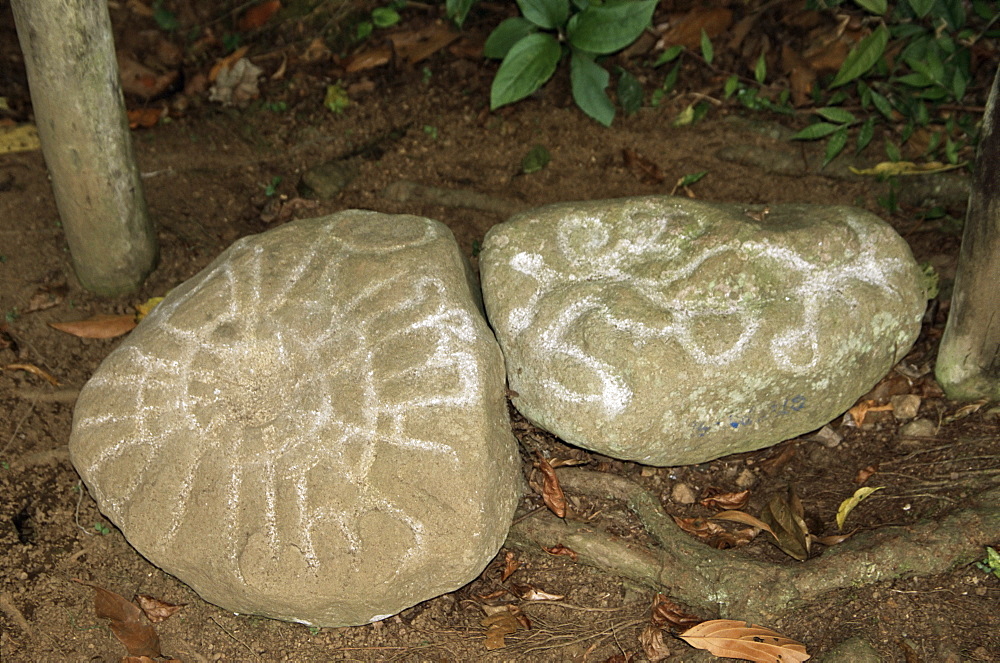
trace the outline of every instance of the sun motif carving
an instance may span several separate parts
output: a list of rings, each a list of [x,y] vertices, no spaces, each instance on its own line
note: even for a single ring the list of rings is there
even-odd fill
[[[74,460],[105,513],[119,524],[153,516],[164,524],[155,547],[166,551],[182,534],[194,511],[218,518],[215,543],[238,570],[248,541],[260,539],[274,561],[298,555],[308,567],[318,567],[331,548],[362,565],[380,533],[390,530],[410,543],[394,551],[400,569],[417,556],[427,532],[427,503],[417,479],[401,473],[397,464],[404,458],[459,468],[467,459],[445,430],[429,436],[420,420],[476,407],[481,397],[480,368],[472,349],[484,326],[448,297],[443,283],[429,271],[415,276],[387,269],[389,276],[372,278],[361,262],[440,239],[431,225],[419,233],[370,237],[357,246],[351,230],[328,234],[296,255],[296,246],[278,252],[256,240],[240,241],[203,273],[171,294],[108,359],[81,394],[82,416],[74,423]],[[92,401],[116,402],[111,411],[95,411]],[[468,496],[455,495],[456,504],[434,505],[461,509]]]

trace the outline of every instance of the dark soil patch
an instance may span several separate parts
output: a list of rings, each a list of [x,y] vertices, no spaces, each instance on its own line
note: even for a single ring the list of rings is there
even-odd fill
[[[346,84],[368,81],[343,114],[333,115],[322,106],[324,90],[339,74],[332,64],[291,66],[284,79],[265,83],[262,99],[287,105],[278,112],[259,102],[238,111],[192,100],[184,115],[134,135],[150,210],[158,224],[162,259],[140,293],[111,301],[82,290],[73,275],[40,151],[0,155],[0,310],[8,317],[0,339],[0,366],[31,363],[59,379],[60,389],[21,369],[0,370],[0,625],[0,656],[6,662],[53,660],[118,661],[125,652],[93,610],[92,590],[71,581],[79,577],[130,597],[139,592],[187,606],[158,627],[165,652],[185,661],[379,661],[644,660],[638,635],[646,625],[654,591],[573,563],[568,557],[518,553],[522,566],[506,583],[499,581],[506,550],[472,584],[378,623],[355,628],[317,629],[224,612],[144,560],[101,515],[67,459],[74,394],[118,341],[83,340],[55,331],[47,323],[124,312],[192,276],[235,239],[277,225],[282,205],[293,219],[355,208],[424,215],[446,222],[471,257],[488,228],[506,218],[502,212],[384,196],[385,187],[404,181],[491,196],[517,208],[569,200],[668,192],[686,174],[708,172],[691,190],[700,199],[758,204],[797,202],[856,205],[880,214],[901,231],[919,260],[933,262],[945,281],[941,300],[931,304],[923,335],[903,365],[916,378],[900,389],[922,396],[919,416],[934,423],[929,436],[904,435],[892,413],[873,413],[860,429],[838,419],[830,424],[844,439],[833,447],[806,438],[693,467],[647,468],[572,449],[514,417],[528,473],[535,451],[586,460],[591,468],[631,478],[660,497],[669,514],[707,516],[709,510],[674,498],[751,488],[750,513],[794,482],[815,532],[832,535],[837,505],[854,491],[857,471],[871,466],[879,471],[867,484],[886,487],[852,513],[849,525],[860,530],[905,526],[969,504],[1000,476],[1000,411],[986,404],[956,419],[962,405],[945,399],[927,374],[946,318],[948,279],[953,274],[960,238],[944,224],[919,223],[912,210],[889,216],[878,202],[888,186],[860,178],[833,178],[808,166],[815,147],[778,139],[781,127],[719,107],[694,126],[674,128],[671,121],[692,99],[682,94],[602,129],[569,104],[564,80],[522,104],[492,114],[484,111],[493,68],[443,51],[416,67],[392,66],[345,77]],[[1000,660],[1000,582],[969,564],[946,574],[843,589],[769,627],[806,644],[811,654],[822,654],[847,637],[861,635],[888,661]],[[303,171],[347,156],[359,173],[334,200],[292,204]],[[622,504],[568,495],[577,518],[601,524],[636,544],[649,542]],[[507,638],[506,650],[485,651],[482,604],[519,603],[533,626]],[[724,157],[732,147],[801,159],[801,171],[779,173]],[[13,70],[2,79],[19,120],[30,112],[22,75]],[[532,175],[520,175],[520,160],[538,143],[553,155],[548,167]],[[731,553],[797,565],[762,539]],[[18,57],[8,10],[4,5],[0,41],[5,68]],[[512,582],[565,596],[559,601],[536,603],[516,599]],[[675,639],[669,661],[702,660],[702,655]],[[624,156],[626,150],[643,156],[663,175],[652,177]],[[278,68],[284,35],[274,37],[277,56],[260,60],[269,75]],[[58,306],[32,311],[48,294],[56,294]],[[542,504],[533,494],[524,500],[524,513]],[[264,192],[276,176],[282,178],[272,196]]]

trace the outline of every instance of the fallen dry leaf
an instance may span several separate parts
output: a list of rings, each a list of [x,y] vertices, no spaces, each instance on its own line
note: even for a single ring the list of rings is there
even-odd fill
[[[552,594],[538,589],[530,585],[515,584],[511,586],[512,592],[521,599],[527,601],[558,600],[564,599],[565,595]]]
[[[945,417],[942,421],[943,424],[947,424],[966,417],[976,412],[984,406],[989,401],[985,400],[978,400],[962,406],[952,414]]]
[[[733,19],[733,13],[729,9],[721,8],[709,9],[696,7],[685,14],[680,16],[672,16],[668,29],[662,35],[657,47],[665,49],[675,45],[680,45],[690,49],[699,49],[702,29],[710,39],[717,37],[729,28]]]
[[[95,592],[95,613],[98,618],[110,620],[110,627],[113,633],[126,648],[130,657],[148,657],[157,658],[161,656],[158,636],[155,629],[145,617],[141,609],[133,603],[121,596],[97,585],[80,580],[74,579],[78,583],[91,587]]]
[[[640,633],[639,640],[645,655],[650,663],[657,663],[669,657],[671,652],[666,644],[663,630],[655,625],[650,624]]]
[[[567,505],[564,493],[554,470],[549,462],[543,457],[540,454],[534,465],[543,475],[542,497],[545,504],[558,518],[565,518],[567,509]]]
[[[547,548],[543,547],[543,549],[550,554],[566,556],[570,557],[573,561],[577,561],[578,557],[577,553],[571,549],[560,544]]]
[[[48,323],[55,329],[82,338],[105,339],[114,338],[126,334],[136,326],[135,315],[108,315],[98,314],[88,319],[77,321]]]
[[[249,50],[249,46],[244,46],[239,48],[229,55],[217,61],[210,70],[208,78],[210,82],[214,82],[220,73],[224,70],[232,69],[235,65]]]
[[[727,510],[738,510],[744,508],[749,500],[750,494],[749,490],[737,491],[739,492],[723,493],[709,496],[702,499],[699,503],[706,507]]]
[[[129,56],[122,53],[117,53],[117,60],[122,89],[125,94],[147,100],[157,97],[165,93],[178,81],[180,74],[178,69],[161,74],[138,62]]]
[[[744,524],[767,532],[776,538],[777,537],[769,525],[765,522],[745,512],[736,510],[727,510],[712,516],[712,519],[724,520]]]
[[[520,567],[520,563],[516,558],[515,552],[507,551],[505,557],[504,567],[501,573],[501,582],[505,581]]]
[[[688,628],[702,622],[702,619],[692,614],[687,612],[676,603],[664,595],[658,593],[655,597],[651,612],[651,622],[657,626],[671,626],[677,628]]]
[[[893,409],[891,404],[879,405],[873,400],[864,400],[849,409],[847,413],[857,428],[862,427],[866,418],[868,412],[889,411]]]
[[[130,129],[143,128],[152,128],[167,114],[165,109],[149,107],[147,108],[128,110],[127,113],[128,124]]]
[[[882,489],[884,487],[862,487],[857,489],[851,497],[844,500],[839,507],[836,516],[836,521],[838,529],[842,530],[847,516],[858,504],[875,492]]]
[[[238,29],[243,32],[247,32],[258,28],[266,24],[277,11],[282,8],[280,0],[267,0],[247,10],[240,19],[237,25]]]
[[[64,300],[68,293],[68,286],[64,283],[54,286],[43,286],[30,298],[28,306],[22,313],[28,313],[46,310],[54,307],[60,304]]]
[[[515,616],[508,611],[486,617],[480,623],[487,628],[484,644],[486,649],[490,651],[506,647],[505,636],[517,632],[519,624]]]
[[[42,378],[54,386],[61,386],[58,380],[50,374],[42,369],[32,364],[18,363],[5,365],[4,370],[22,370],[36,375]]]
[[[155,624],[163,621],[172,616],[182,608],[183,604],[177,605],[168,603],[148,595],[140,594],[135,597],[139,606],[149,621]]]
[[[808,558],[811,547],[811,540],[808,528],[803,518],[804,512],[800,501],[790,485],[788,497],[776,496],[769,501],[761,513],[761,520],[769,524],[779,548],[794,558],[803,561]]]
[[[706,621],[682,633],[679,637],[695,648],[706,650],[716,656],[735,658],[764,663],[799,663],[810,658],[804,645],[768,629],[740,621],[719,619]]]
[[[624,165],[629,170],[642,182],[653,184],[663,184],[666,180],[666,176],[656,163],[641,154],[636,150],[625,147],[622,151]]]
[[[853,481],[854,483],[861,484],[867,481],[870,477],[878,472],[878,464],[874,465],[870,465],[862,469],[858,470]]]

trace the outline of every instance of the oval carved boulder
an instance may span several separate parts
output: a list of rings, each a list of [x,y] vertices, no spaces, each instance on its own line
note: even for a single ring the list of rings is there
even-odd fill
[[[174,290],[101,365],[78,398],[70,446],[71,458],[102,510],[144,556],[226,610],[326,626],[361,624],[384,618],[423,600],[455,589],[477,577],[503,543],[518,499],[519,461],[506,410],[503,356],[480,310],[478,289],[450,231],[440,223],[419,217],[348,211],[327,217],[295,222],[236,242],[203,271]]]
[[[532,422],[572,443],[607,455],[654,465],[696,464],[733,453],[761,448],[818,428],[848,408],[906,354],[916,338],[926,302],[920,272],[905,242],[884,221],[856,208],[801,205],[758,207],[709,203],[667,196],[558,204],[523,213],[489,230],[479,258],[486,309],[505,356],[514,405]]]

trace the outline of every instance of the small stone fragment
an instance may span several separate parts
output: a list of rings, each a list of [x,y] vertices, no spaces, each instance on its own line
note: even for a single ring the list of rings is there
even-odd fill
[[[933,422],[924,418],[920,418],[908,422],[899,428],[899,435],[903,437],[934,437],[937,433],[937,425]]]
[[[449,229],[434,220],[351,210],[326,217],[295,222],[236,242],[206,269],[172,291],[105,360],[79,394],[69,446],[71,459],[101,508],[142,555],[226,610],[324,626],[356,625],[380,620],[419,602],[460,587],[476,577],[503,544],[519,497],[520,461],[508,418],[502,355],[480,309],[477,287]]]
[[[894,415],[897,420],[910,420],[917,416],[921,403],[921,397],[915,394],[902,394],[893,396],[890,399]]]
[[[671,490],[671,500],[676,503],[683,504],[693,504],[697,499],[693,490],[685,483],[676,483]]]
[[[677,197],[648,197],[557,204],[525,212],[489,230],[479,256],[486,307],[506,359],[513,404],[529,421],[569,442],[613,457],[649,464],[671,466],[701,463],[724,455],[762,448],[818,428],[843,412],[903,358],[917,336],[926,302],[919,269],[905,241],[876,216],[856,208],[807,205],[748,206],[710,203]]]

